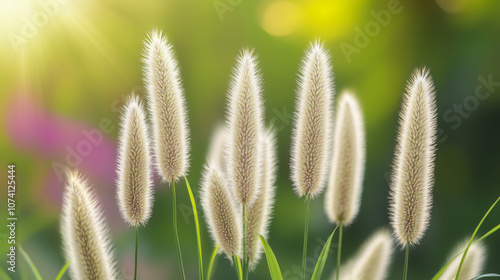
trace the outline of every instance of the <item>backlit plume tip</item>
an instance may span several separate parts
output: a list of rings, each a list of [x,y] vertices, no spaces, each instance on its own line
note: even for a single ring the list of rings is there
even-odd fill
[[[167,38],[159,31],[154,30],[150,33],[145,43],[143,60],[144,66],[144,80],[146,85],[148,101],[152,123],[152,129],[156,169],[164,181],[170,183],[177,179],[186,175],[189,167],[189,134],[185,101],[179,69],[172,45],[167,42]]]
[[[333,99],[334,93],[332,68],[330,64],[330,56],[322,44],[316,42],[307,49],[301,64],[298,84],[291,149],[291,178],[294,184],[295,192],[301,197],[305,195],[313,198],[322,192],[326,178],[332,131],[333,109]]]
[[[483,270],[486,260],[486,248],[483,243],[479,242],[474,244],[470,246],[465,260],[463,264],[459,278],[459,280],[468,280],[473,278],[481,274]],[[456,274],[461,260],[464,255],[459,253],[461,253],[466,247],[469,241],[468,237],[456,247],[454,249],[450,255],[448,261],[457,255],[460,254],[459,256],[455,258],[442,275],[439,279],[442,280],[455,280]]]
[[[132,95],[128,100],[124,108],[122,118],[122,126],[119,136],[118,147],[117,190],[117,195],[118,205],[122,216],[128,224],[134,226],[146,224],[151,214],[153,197],[152,180],[150,168],[151,165],[149,139],[147,128],[146,119],[142,104],[137,96]]]
[[[71,261],[70,266],[71,278],[76,280],[97,279],[101,280],[116,279],[117,277],[107,230],[102,213],[97,201],[86,180],[76,171],[67,171],[67,179],[63,201],[63,206],[61,220],[61,228],[65,257],[66,261]]]
[[[232,259],[233,255],[238,255],[241,248],[241,242],[242,230],[241,215],[236,205],[228,187],[224,175],[218,166],[209,162],[203,176],[201,195],[201,201],[210,234],[215,244],[220,245],[221,250],[226,254],[229,259]]]
[[[391,223],[394,232],[398,239],[400,244],[405,246],[418,244],[429,224],[432,199],[432,192],[436,138],[436,111],[434,87],[429,72],[425,69],[415,71],[407,86],[400,113],[399,130],[393,166],[390,209]]]
[[[227,175],[236,197],[240,204],[250,205],[254,202],[259,192],[260,186],[259,176],[260,172],[260,146],[258,142],[264,130],[263,117],[263,107],[261,83],[261,77],[258,68],[256,58],[252,51],[244,50],[239,56],[235,67],[233,71],[232,79],[228,95],[229,99],[228,105],[227,124],[228,133],[227,142]]]
[[[246,242],[247,250],[246,250],[251,269],[255,268],[261,256],[262,248],[257,232],[267,239],[268,233],[268,227],[270,223],[274,203],[277,162],[276,157],[276,146],[275,133],[270,130],[266,130],[264,136],[261,140],[261,144],[263,148],[262,153],[262,164],[260,180],[262,188],[260,194],[252,206],[247,206],[246,215],[246,225],[247,229]]]
[[[341,95],[338,101],[334,132],[334,144],[331,168],[330,178],[325,198],[325,210],[330,221],[339,224],[347,225],[351,223],[357,215],[359,211],[365,160],[365,140],[363,118],[362,112],[359,104],[353,94],[346,92]]]

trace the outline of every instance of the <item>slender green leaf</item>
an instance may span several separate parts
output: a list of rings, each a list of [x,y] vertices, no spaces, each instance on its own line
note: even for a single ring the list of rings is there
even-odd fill
[[[485,278],[496,277],[500,277],[500,274],[490,273],[486,273],[488,274],[483,274],[473,278],[470,280],[475,280]]]
[[[242,280],[243,276],[242,275],[242,270],[241,263],[240,259],[238,255],[234,255],[233,258],[233,262],[236,264],[234,264],[237,275],[239,280]]]
[[[198,250],[199,266],[199,271],[200,279],[203,280],[203,269],[202,252],[199,223],[198,214],[196,204],[192,190],[188,181],[187,177],[185,177],[186,184],[188,191],[191,203],[194,216],[196,229],[197,239]]]
[[[72,261],[68,261],[62,268],[58,274],[55,280],[60,280],[67,270],[71,262]]]
[[[21,253],[30,267],[37,280],[41,280],[43,279],[40,274],[36,267],[29,256],[28,255],[22,248],[23,247],[19,247],[19,249]]]
[[[10,276],[2,269],[0,267],[0,275],[2,278],[3,279],[7,280],[11,280]]]
[[[219,246],[218,244],[217,244],[212,253],[209,263],[207,273],[207,280],[210,280],[212,271],[212,268],[214,264],[217,253]]]
[[[273,252],[271,248],[263,236],[259,234],[259,237],[265,252],[266,257],[271,277],[272,280],[281,280],[283,279],[279,265],[274,253]]]
[[[474,231],[471,237],[463,255],[456,275],[456,279],[459,279],[460,272],[464,262],[469,249],[476,235],[482,224],[486,218],[492,210],[496,205],[500,199],[500,195],[483,217]]]
[[[332,240],[335,233],[339,226],[337,226],[333,231],[324,246],[319,257],[314,270],[311,280],[319,280],[321,277],[328,255],[331,245]]]

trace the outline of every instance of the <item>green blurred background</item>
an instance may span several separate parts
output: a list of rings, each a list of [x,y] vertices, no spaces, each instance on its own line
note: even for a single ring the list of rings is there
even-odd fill
[[[62,166],[78,167],[89,179],[97,192],[110,228],[119,267],[126,279],[133,279],[134,230],[126,226],[118,213],[114,198],[116,139],[121,106],[125,97],[133,91],[144,98],[141,60],[143,41],[150,30],[160,28],[167,34],[178,56],[186,94],[192,150],[189,178],[197,196],[200,177],[213,128],[224,119],[227,85],[236,56],[243,47],[255,48],[263,75],[266,119],[277,131],[279,146],[278,192],[269,240],[280,262],[285,279],[297,279],[301,258],[303,227],[303,201],[294,195],[289,178],[289,154],[291,125],[298,64],[309,42],[320,38],[331,51],[337,92],[349,88],[359,96],[365,116],[367,135],[367,160],[361,208],[357,221],[345,230],[343,252],[344,261],[353,254],[367,237],[377,229],[388,226],[388,174],[391,168],[401,97],[407,80],[415,67],[429,66],[436,86],[439,130],[432,219],[422,243],[411,250],[409,279],[428,279],[440,269],[453,246],[470,235],[484,213],[500,193],[500,16],[500,1],[444,0],[426,1],[256,0],[140,1],[120,0],[0,0],[0,119],[4,128],[0,131],[1,179],[6,183],[8,162],[17,165],[17,241],[22,244],[46,279],[52,279],[63,265],[59,221],[63,182],[59,179]],[[179,279],[171,223],[171,193],[157,180],[153,215],[147,227],[140,229],[140,279]],[[197,278],[197,260],[193,221],[186,189],[179,189],[179,222],[184,260],[189,279]],[[333,229],[323,210],[323,197],[312,202],[309,255],[314,256]],[[487,240],[488,254],[485,272],[500,272],[500,237],[497,233]],[[214,279],[234,279],[233,270],[226,259],[219,258]],[[403,252],[396,250],[389,279],[400,279],[403,266]],[[6,270],[7,234],[5,226],[1,226],[0,245],[2,269]],[[23,260],[18,255],[18,271],[12,279],[34,279]],[[206,264],[213,245],[202,221],[202,239]],[[495,209],[479,233],[483,233],[500,222],[500,209]],[[270,279],[263,259],[250,279]],[[0,219],[6,222],[6,188],[2,189]],[[334,269],[334,255],[327,262],[326,275]],[[99,141],[90,142],[97,131],[103,134]],[[78,157],[73,156],[77,148],[84,152]]]

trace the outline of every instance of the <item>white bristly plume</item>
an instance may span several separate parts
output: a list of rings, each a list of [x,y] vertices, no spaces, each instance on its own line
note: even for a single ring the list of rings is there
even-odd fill
[[[218,125],[213,133],[207,157],[207,162],[211,162],[218,165],[224,173],[226,167],[226,163],[225,156],[227,139],[228,135],[227,130],[224,125]]]
[[[341,95],[338,101],[334,132],[334,144],[330,178],[325,198],[325,210],[330,221],[339,224],[347,225],[351,223],[357,215],[359,211],[365,161],[365,140],[363,118],[362,112],[359,104],[353,94],[346,92]]]
[[[470,246],[468,253],[462,267],[460,275],[458,280],[468,280],[481,274],[483,270],[486,259],[486,247],[480,242]],[[463,253],[461,253],[466,247],[469,241],[468,238],[456,246],[448,258],[448,261],[457,255],[460,254],[457,258],[455,258],[442,275],[439,279],[442,280],[455,280],[456,274],[461,260],[463,256]]]
[[[67,181],[63,201],[63,206],[61,220],[61,229],[64,252],[66,261],[71,261],[70,266],[71,279],[82,280],[92,279],[99,280],[107,280],[116,279],[117,277],[107,230],[100,206],[97,201],[86,180],[76,171],[67,171]]]
[[[147,128],[146,119],[142,104],[137,96],[132,95],[128,100],[124,108],[122,118],[122,127],[119,135],[118,148],[117,187],[117,198],[120,211],[122,216],[129,225],[136,226],[146,224],[151,214],[153,197],[152,180],[150,168],[151,165],[149,139]]]
[[[300,69],[298,84],[291,149],[291,178],[294,184],[295,192],[301,197],[305,195],[314,197],[321,193],[324,187],[327,174],[328,162],[331,143],[333,112],[333,104],[334,90],[332,69],[330,63],[330,56],[321,43],[317,42],[310,45],[306,51]]]
[[[235,196],[239,203],[247,205],[253,204],[260,190],[260,158],[261,149],[258,141],[263,133],[264,128],[263,119],[263,107],[261,83],[261,77],[258,68],[256,58],[252,51],[244,49],[237,59],[237,63],[233,71],[232,79],[228,96],[229,100],[228,104],[227,125],[228,132],[227,143],[227,175],[233,189]]]
[[[270,223],[274,203],[276,172],[277,167],[276,152],[276,146],[275,133],[267,129],[262,140],[261,144],[263,148],[262,153],[263,158],[260,178],[262,189],[255,203],[251,206],[247,207],[246,226],[247,231],[246,240],[246,250],[251,270],[254,269],[260,259],[262,251],[262,246],[257,233],[260,234],[267,239],[268,233],[268,227]]]
[[[157,170],[164,181],[170,183],[177,179],[186,175],[189,167],[189,132],[188,128],[185,101],[179,70],[172,45],[167,42],[167,38],[159,31],[152,31],[149,35],[145,43],[143,60],[144,64],[144,78],[147,90],[148,101],[152,123],[152,129],[155,159],[155,163]]]
[[[227,181],[218,165],[209,162],[203,175],[201,195],[201,201],[210,234],[215,244],[220,245],[221,250],[226,254],[229,259],[240,253],[241,247],[242,225],[241,218],[241,214],[233,196],[228,188]]]
[[[362,246],[355,256],[349,260],[346,264],[341,267],[341,274],[339,278],[343,280],[381,280],[386,279],[389,269],[391,261],[391,257],[394,249],[393,241],[390,233],[385,230],[381,230],[371,236]],[[334,274],[331,279],[336,279],[335,274]]]
[[[400,124],[394,160],[392,177],[390,210],[391,226],[401,245],[405,246],[418,244],[429,224],[432,199],[432,192],[436,138],[436,111],[434,87],[429,72],[425,69],[416,69],[407,86],[400,114]]]

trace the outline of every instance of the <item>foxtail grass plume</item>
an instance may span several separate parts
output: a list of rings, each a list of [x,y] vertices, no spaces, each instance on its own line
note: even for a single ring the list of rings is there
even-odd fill
[[[365,161],[365,140],[363,118],[362,112],[359,104],[354,95],[348,92],[344,92],[339,99],[335,119],[333,157],[332,158],[330,178],[325,198],[325,210],[330,221],[339,224],[347,225],[351,223],[357,215],[359,211]]]
[[[144,66],[144,78],[147,90],[148,101],[152,123],[152,131],[154,143],[155,161],[156,167],[163,180],[170,183],[179,178],[185,176],[189,167],[189,132],[187,124],[187,118],[185,100],[178,66],[172,45],[167,42],[167,38],[159,31],[154,30],[150,33],[148,38],[145,43],[143,60]]]
[[[207,162],[211,162],[218,165],[222,171],[225,171],[226,165],[225,155],[227,139],[228,135],[227,130],[224,125],[218,125],[213,133],[207,156]]]
[[[484,265],[486,261],[486,249],[484,245],[480,242],[470,246],[468,253],[462,267],[460,275],[458,280],[467,280],[477,276],[481,274],[483,270]],[[439,279],[442,280],[456,280],[456,276],[459,265],[463,255],[462,251],[465,249],[469,241],[468,237],[456,247],[454,249],[450,255],[448,259],[452,258],[459,254],[460,254],[448,267]]]
[[[236,205],[232,194],[231,194],[223,174],[218,165],[209,162],[203,175],[201,195],[201,201],[210,234],[215,244],[219,244],[221,249],[231,260],[234,255],[239,255],[241,247],[241,238],[242,232],[241,215]]]
[[[260,172],[260,155],[261,149],[258,141],[262,134],[264,129],[263,118],[263,107],[261,83],[261,77],[258,68],[256,58],[252,50],[243,50],[237,59],[237,63],[233,71],[232,79],[228,95],[229,100],[228,104],[227,125],[228,130],[227,145],[227,175],[237,199],[241,204],[250,205],[254,202],[259,192],[260,186],[259,176]]]
[[[400,124],[394,160],[392,177],[390,211],[391,225],[400,244],[404,246],[418,244],[429,224],[432,199],[432,193],[435,152],[436,130],[436,111],[434,87],[429,72],[425,68],[415,70],[407,86],[400,114]]]
[[[332,131],[333,103],[334,90],[332,69],[330,63],[330,56],[321,43],[317,42],[310,45],[306,52],[300,67],[297,94],[291,149],[291,178],[294,184],[295,192],[301,197],[305,195],[314,197],[322,192],[326,178]]]
[[[391,234],[386,230],[380,230],[371,236],[362,246],[355,256],[342,266],[340,279],[345,280],[382,280],[387,277],[391,261],[394,246]],[[331,279],[336,279],[335,274],[334,274]]]
[[[108,232],[100,207],[86,180],[76,171],[67,171],[67,181],[63,201],[63,206],[61,220],[61,228],[62,238],[66,262],[71,260],[70,267],[71,279],[84,280],[90,279],[103,280],[116,279],[117,275],[115,269]]]
[[[276,158],[276,146],[275,133],[270,130],[266,130],[264,136],[261,140],[261,144],[263,148],[262,153],[262,164],[260,180],[262,189],[254,204],[247,206],[246,225],[247,232],[246,239],[246,252],[248,257],[250,269],[254,269],[260,259],[262,251],[262,246],[257,234],[260,234],[267,239],[269,225],[271,220],[272,210],[274,203],[276,172],[277,167]]]
[[[137,96],[132,95],[128,100],[123,112],[122,119],[122,127],[119,136],[118,145],[117,190],[117,195],[118,205],[122,216],[129,225],[136,226],[146,224],[151,214],[153,197],[152,180],[150,168],[151,165],[149,139],[145,115],[142,104]]]

